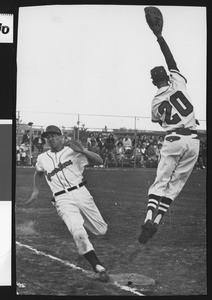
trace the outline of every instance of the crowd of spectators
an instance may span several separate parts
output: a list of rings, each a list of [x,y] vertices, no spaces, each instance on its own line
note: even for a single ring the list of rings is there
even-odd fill
[[[30,136],[30,132],[31,131],[27,130],[22,137],[21,143],[19,147],[17,144],[16,149],[16,163],[17,165],[26,166],[30,164],[30,156],[31,154],[31,159],[33,162],[33,157],[32,153],[36,151],[38,155],[44,151],[44,145],[46,144],[46,140],[42,137],[41,136],[40,132],[37,137],[33,138],[33,135]],[[30,148],[31,146],[31,150]]]
[[[125,166],[148,167],[157,167],[159,157],[161,148],[163,143],[163,136],[155,137],[151,135],[149,139],[147,136],[136,135],[136,138],[132,138],[127,134],[123,136],[116,136],[112,133],[110,133],[106,136],[99,132],[96,137],[94,132],[91,132],[88,137],[86,142],[86,146],[89,150],[98,153],[102,157],[103,161],[103,167],[117,166],[116,167],[127,165]]]
[[[116,136],[112,133],[110,133],[106,136],[101,133],[96,134],[94,132],[90,132],[86,142],[86,146],[89,150],[98,153],[102,157],[103,161],[103,167],[108,167],[113,166],[120,167],[127,166],[141,168],[156,168],[158,164],[160,157],[160,151],[163,145],[164,139],[164,135],[157,136],[149,135],[151,136],[137,134],[136,137],[131,138],[128,134],[119,136]],[[199,157],[195,167],[195,169],[205,169],[207,162],[207,147],[206,140],[200,140],[200,148]]]
[[[100,167],[109,167],[113,166],[117,167],[121,167],[125,166],[141,168],[156,168],[160,157],[160,151],[164,141],[164,136],[143,135],[139,134],[130,136],[127,134],[118,136],[112,133],[106,134],[102,132],[97,133],[89,132],[85,145],[86,148],[100,155],[103,160],[103,165]],[[30,140],[30,135],[28,130],[22,137],[21,145],[16,148],[17,165],[28,165],[29,163],[30,153],[36,153],[37,155],[45,151],[44,147],[46,143],[45,139],[41,137],[41,134],[34,138],[31,135],[31,143]],[[205,169],[207,164],[206,157],[207,146],[206,141],[200,140],[200,148],[199,157],[195,167],[195,169]],[[67,145],[72,138],[66,132],[64,135],[64,143]],[[33,161],[33,155],[31,157]],[[30,149],[30,144],[31,146],[31,152]]]

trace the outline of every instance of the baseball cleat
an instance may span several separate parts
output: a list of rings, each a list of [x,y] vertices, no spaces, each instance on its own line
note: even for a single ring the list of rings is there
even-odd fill
[[[157,232],[158,228],[158,224],[154,222],[153,224],[152,222],[152,228],[150,228],[149,234],[149,238],[152,238],[155,233]]]
[[[96,265],[95,267],[95,271],[98,275],[98,280],[102,282],[108,282],[109,280],[109,276],[107,272],[106,268],[100,265]]]
[[[141,244],[146,244],[149,238],[152,238],[155,233],[157,232],[158,226],[155,222],[154,224],[153,221],[149,219],[148,219],[145,224],[144,223],[141,227],[142,230],[140,235],[138,239]]]
[[[98,276],[98,280],[102,282],[108,282],[109,280],[109,274],[108,276],[106,269],[105,271],[99,272]]]
[[[152,220],[148,219],[145,224],[144,223],[141,227],[141,233],[138,239],[141,244],[146,244],[149,238],[149,233],[150,229],[152,226]]]

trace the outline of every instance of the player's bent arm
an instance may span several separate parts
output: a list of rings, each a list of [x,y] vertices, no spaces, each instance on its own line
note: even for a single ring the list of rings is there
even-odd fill
[[[84,148],[81,153],[85,155],[90,162],[96,165],[100,165],[103,164],[103,160],[102,159],[98,154],[88,150],[85,148]]]
[[[80,153],[86,156],[88,160],[92,163],[96,165],[100,165],[103,164],[103,161],[101,157],[97,154],[91,151],[90,151],[83,146],[80,142],[75,140],[71,140],[69,147],[76,152]]]
[[[44,172],[41,172],[35,171],[33,178],[33,191],[31,196],[27,202],[24,204],[28,205],[29,204],[37,198],[39,193],[39,188],[41,184],[43,177]]]
[[[160,46],[162,52],[164,56],[169,70],[171,70],[171,69],[179,71],[179,69],[177,67],[176,63],[172,54],[165,40],[161,34],[160,36],[158,36],[157,40]]]

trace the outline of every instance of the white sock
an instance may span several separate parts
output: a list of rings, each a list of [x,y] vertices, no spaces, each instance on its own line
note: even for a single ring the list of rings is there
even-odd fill
[[[148,210],[146,216],[146,217],[144,222],[145,224],[148,219],[152,220],[153,213],[152,210]]]
[[[158,214],[155,219],[154,222],[154,223],[159,224],[162,218],[162,215],[160,214]]]

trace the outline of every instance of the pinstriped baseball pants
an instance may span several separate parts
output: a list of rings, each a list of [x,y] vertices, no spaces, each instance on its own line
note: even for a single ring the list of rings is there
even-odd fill
[[[181,191],[189,177],[198,158],[199,150],[199,140],[195,134],[187,136],[174,133],[165,137],[163,146],[160,153],[160,160],[157,169],[156,177],[154,183],[149,187],[148,195],[153,194],[157,195],[161,197],[166,197],[174,200],[178,195]]]
[[[55,197],[56,202],[55,204],[58,214],[67,226],[75,241],[78,249],[79,254],[83,255],[85,253],[94,249],[93,246],[89,240],[87,232],[85,228],[94,234],[99,235],[104,235],[107,230],[107,225],[103,219],[90,193],[84,185],[80,188],[63,194]]]

